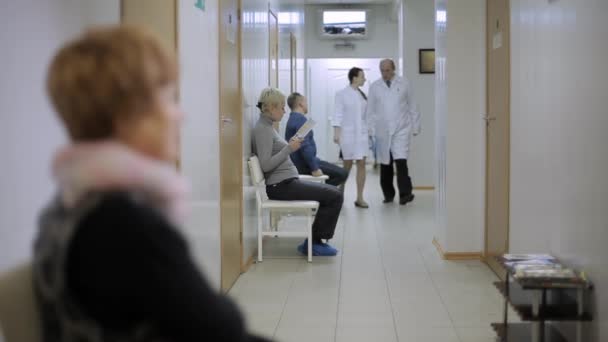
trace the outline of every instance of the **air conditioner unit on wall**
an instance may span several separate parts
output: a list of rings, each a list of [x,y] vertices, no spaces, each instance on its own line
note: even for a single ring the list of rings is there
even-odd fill
[[[354,50],[356,46],[355,45],[352,41],[348,41],[346,40],[344,41],[339,43],[335,43],[334,46],[335,49],[339,50],[343,49],[341,50],[347,49]]]
[[[342,40],[359,39],[367,39],[369,35],[369,22],[368,24],[369,13],[369,9],[351,8],[338,8],[336,9],[324,9],[319,11],[319,32],[321,39],[338,39]]]

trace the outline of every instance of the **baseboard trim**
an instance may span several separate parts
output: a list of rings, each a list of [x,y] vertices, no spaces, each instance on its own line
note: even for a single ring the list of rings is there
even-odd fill
[[[435,247],[436,247],[437,251],[442,259],[445,259],[445,254],[442,247],[438,241],[436,237],[434,237],[432,242]]]
[[[445,260],[455,261],[462,260],[480,260],[480,262],[483,258],[482,253],[478,252],[463,252],[461,253],[446,253],[445,256]]]
[[[438,238],[433,238],[432,244],[433,243],[442,259],[447,260],[453,261],[466,260],[482,260],[484,255],[480,252],[445,252],[437,239]]]
[[[255,260],[255,258],[253,255],[249,257],[246,263],[241,266],[241,273],[244,273],[248,271],[249,269],[253,264]]]

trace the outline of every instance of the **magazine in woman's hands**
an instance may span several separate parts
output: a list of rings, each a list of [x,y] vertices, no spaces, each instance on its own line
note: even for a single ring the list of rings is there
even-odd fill
[[[316,123],[313,119],[309,118],[300,128],[300,129],[296,132],[295,137],[302,139],[304,139],[308,133],[312,130]]]

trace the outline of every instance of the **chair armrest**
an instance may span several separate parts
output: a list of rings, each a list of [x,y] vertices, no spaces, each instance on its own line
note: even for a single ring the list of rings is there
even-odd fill
[[[303,181],[307,181],[323,183],[327,180],[330,178],[326,175],[324,175],[317,177],[310,175],[304,175],[300,174],[299,177],[299,179]]]

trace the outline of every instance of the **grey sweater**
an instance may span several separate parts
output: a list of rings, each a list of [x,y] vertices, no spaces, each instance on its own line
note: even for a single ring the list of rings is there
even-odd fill
[[[260,164],[264,174],[267,185],[273,185],[290,178],[297,178],[299,174],[296,168],[288,156],[293,152],[285,140],[279,136],[272,125],[273,123],[271,119],[261,114],[260,117],[253,130],[253,153],[259,158]]]

